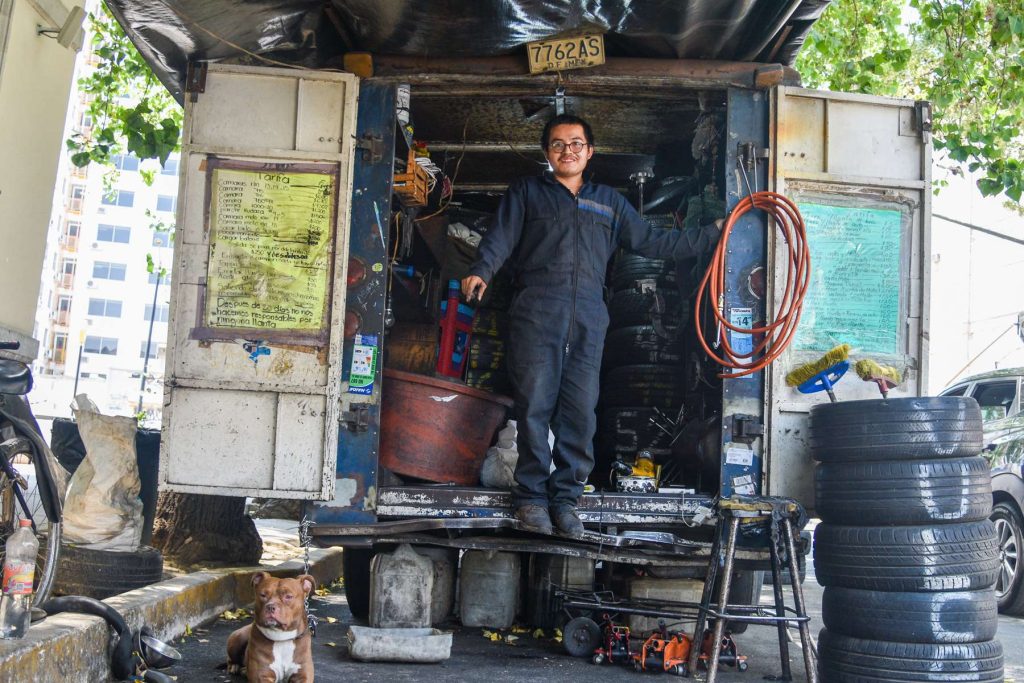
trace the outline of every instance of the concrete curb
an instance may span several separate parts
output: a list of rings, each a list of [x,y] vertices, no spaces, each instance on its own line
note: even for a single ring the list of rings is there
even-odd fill
[[[302,561],[292,560],[279,565],[220,569],[193,573],[122,594],[104,601],[122,614],[133,630],[147,624],[161,639],[168,640],[184,635],[187,627],[196,627],[212,621],[224,611],[246,605],[254,598],[248,577],[255,571],[262,570],[277,576],[294,576],[302,573]],[[17,681],[21,683],[61,681],[96,683],[110,680],[109,653],[111,631],[104,620],[93,616],[65,613],[50,617],[32,627],[24,640],[0,641],[0,680]],[[320,585],[332,582],[342,574],[341,548],[310,550],[310,572]]]

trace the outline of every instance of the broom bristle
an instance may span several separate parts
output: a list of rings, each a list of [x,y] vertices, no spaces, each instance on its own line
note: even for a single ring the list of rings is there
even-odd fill
[[[851,348],[849,344],[842,344],[830,350],[819,359],[799,366],[786,375],[785,381],[788,386],[795,387],[802,384],[816,375],[830,368],[840,362],[848,359]]]
[[[879,378],[888,380],[898,385],[902,380],[901,374],[899,370],[890,366],[884,366],[870,359],[861,359],[855,365],[855,371],[860,378],[865,381],[873,381]]]

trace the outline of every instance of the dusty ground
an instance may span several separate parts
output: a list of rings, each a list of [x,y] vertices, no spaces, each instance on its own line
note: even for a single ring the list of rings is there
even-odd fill
[[[433,683],[475,681],[534,683],[539,680],[590,683],[599,675],[601,681],[633,681],[638,675],[629,668],[611,665],[595,666],[587,660],[568,657],[560,644],[550,639],[535,639],[529,634],[521,634],[513,644],[491,641],[483,637],[481,629],[463,628],[454,623],[449,627],[455,634],[451,659],[441,664],[430,665],[361,663],[350,660],[347,654],[347,626],[353,622],[341,590],[336,587],[331,593],[317,598],[314,604],[321,621],[313,646],[317,681],[421,681],[427,679]],[[222,667],[224,660],[224,645],[229,632],[246,622],[221,619],[207,629],[198,630],[179,644],[186,660],[167,672],[188,683],[244,681],[227,675]],[[724,683],[769,680],[780,673],[775,629],[765,627],[753,627],[736,638],[742,652],[748,655],[750,668],[742,673],[725,667],[717,679]],[[1024,619],[1001,617],[999,636],[1006,652],[1006,681],[1024,681]],[[814,580],[810,561],[805,590],[812,622],[811,632],[816,636],[820,627],[821,589]],[[791,644],[790,656],[795,681],[805,681],[799,644]]]

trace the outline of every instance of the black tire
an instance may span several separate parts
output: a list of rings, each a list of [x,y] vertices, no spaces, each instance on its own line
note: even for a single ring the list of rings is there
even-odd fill
[[[814,536],[814,563],[816,579],[821,586],[883,591],[924,592],[941,591],[982,590],[994,586],[999,566],[994,525],[988,519],[978,522],[931,526],[877,527],[838,526],[826,523],[818,524]]]
[[[64,595],[80,595],[97,599],[103,599],[161,581],[163,577],[163,559],[160,551],[148,546],[143,546],[137,551],[128,552],[91,549],[64,543],[61,548],[57,564],[57,572],[53,589],[54,593]]]
[[[660,259],[652,259],[629,253],[620,253],[616,258],[612,273],[612,289],[616,292],[627,289],[635,288],[638,281],[645,280],[657,280],[659,288],[674,288],[675,276],[675,269],[674,262]]]
[[[613,330],[625,327],[651,324],[656,314],[652,313],[656,308],[656,297],[660,295],[664,311],[660,315],[663,326],[670,329],[675,328],[685,323],[689,317],[689,307],[681,304],[681,299],[677,289],[673,287],[645,293],[635,289],[627,289],[614,293],[609,302],[608,309],[610,322],[609,329]]]
[[[973,456],[981,452],[983,445],[981,410],[974,399],[962,397],[922,397],[879,400],[848,401],[815,405],[811,410],[810,425],[811,457],[822,462],[838,462],[951,458]]]
[[[657,457],[670,455],[672,436],[659,429],[651,420],[661,423],[666,421],[659,417],[653,408],[611,408],[601,412],[602,444],[611,455],[631,458],[640,450],[648,450]]]
[[[563,644],[569,655],[576,657],[587,657],[593,655],[596,648],[601,644],[601,628],[597,623],[588,617],[582,616],[570,620],[563,629]]]
[[[682,345],[675,335],[662,337],[653,326],[645,325],[621,328],[608,333],[605,341],[604,364],[607,369],[627,365],[647,364],[660,365],[680,365],[683,361]]]
[[[343,585],[350,612],[357,619],[364,620],[368,618],[370,606],[370,563],[376,551],[368,548],[360,548],[348,547],[343,549]]]
[[[981,457],[970,458],[848,463],[827,463],[816,466],[815,493],[816,510],[823,521],[838,524],[873,525],[906,525],[976,521],[988,518],[992,510],[991,476],[988,463]]]
[[[1000,564],[995,589],[999,612],[1009,615],[1024,616],[1024,556],[1024,518],[1016,507],[1006,500],[995,504],[990,519],[995,524]]]
[[[680,378],[681,372],[680,368],[673,366],[647,365],[631,365],[614,368],[606,374],[602,384],[602,397],[607,407],[656,407],[666,409],[676,409],[682,403],[683,395]]]
[[[1003,648],[998,640],[966,644],[926,644],[891,642],[853,638],[824,629],[819,633],[818,652],[819,679],[832,683],[884,683],[910,681],[919,682],[955,682],[1003,683]]]
[[[852,637],[896,642],[950,644],[983,642],[994,638],[997,630],[998,614],[994,590],[936,592],[930,593],[908,592],[887,592],[830,587],[823,591],[822,616],[825,627],[832,632]]]

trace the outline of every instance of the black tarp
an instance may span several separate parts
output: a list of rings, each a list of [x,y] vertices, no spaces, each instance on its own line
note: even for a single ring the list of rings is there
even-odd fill
[[[239,0],[106,0],[109,7],[165,85],[180,101],[188,61],[269,58],[283,63],[317,67],[335,64],[345,52],[362,51],[378,54],[435,57],[485,57],[520,53],[526,42],[587,31],[604,32],[608,56],[767,62],[791,65],[809,29],[830,0],[294,0],[290,2]]]

